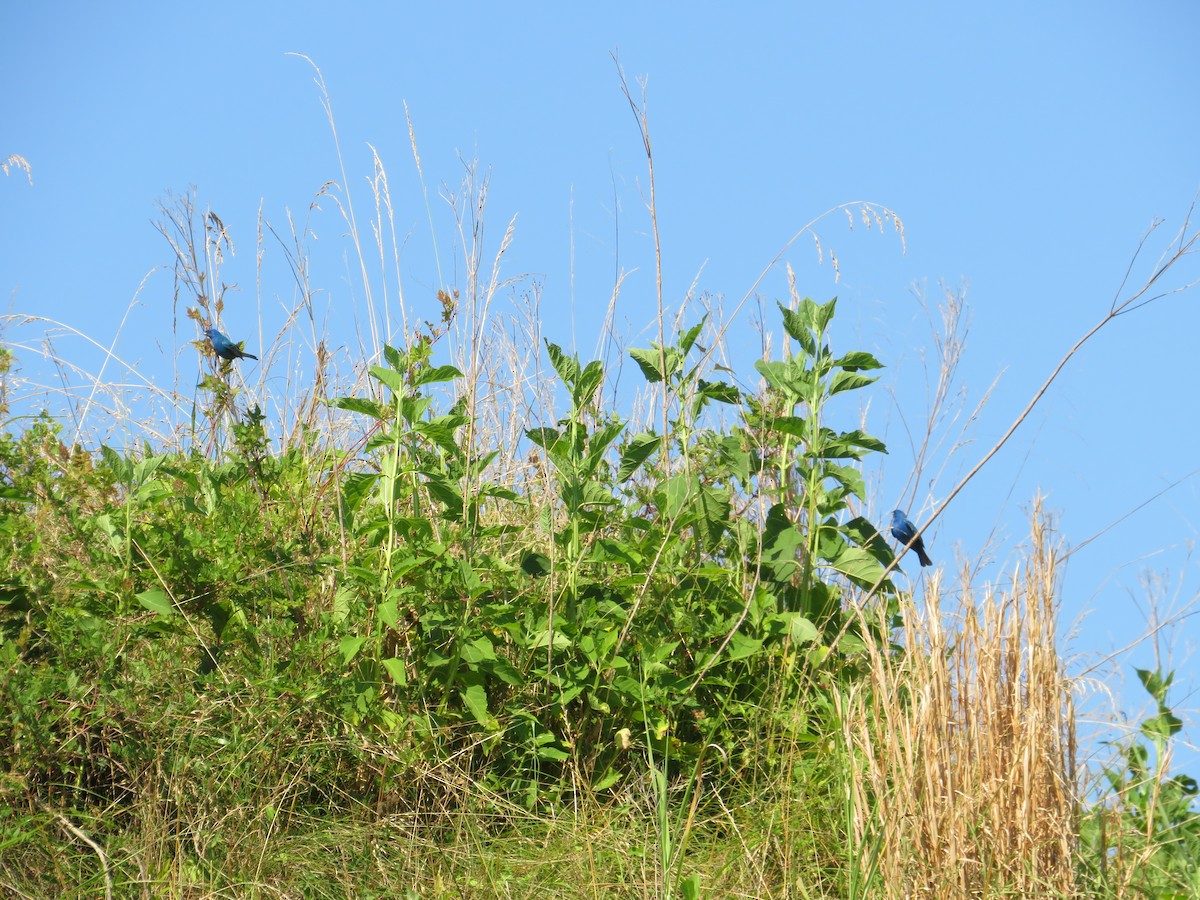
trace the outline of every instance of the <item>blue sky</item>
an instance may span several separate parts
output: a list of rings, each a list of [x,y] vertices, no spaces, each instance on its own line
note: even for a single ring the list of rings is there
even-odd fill
[[[305,53],[320,67],[330,92],[349,185],[363,211],[373,145],[387,167],[402,233],[405,300],[422,315],[434,316],[434,240],[447,285],[462,271],[440,185],[458,186],[466,158],[490,175],[486,240],[492,253],[514,215],[516,234],[503,266],[514,297],[539,286],[543,334],[591,358],[617,268],[628,272],[616,311],[616,329],[631,346],[647,345],[654,316],[653,250],[643,201],[645,157],[610,54],[616,52],[630,80],[647,77],[667,305],[674,312],[693,283],[733,308],[788,239],[821,212],[848,201],[874,201],[901,215],[906,242],[829,217],[817,227],[824,247],[837,251],[841,279],[804,238],[787,253],[803,295],[840,298],[834,338],[842,349],[869,349],[887,364],[868,424],[893,450],[876,475],[882,513],[903,496],[914,460],[904,427],[920,427],[928,401],[922,358],[932,353],[931,333],[913,287],[937,303],[942,285],[967,288],[970,328],[959,378],[968,411],[999,378],[963,449],[935,458],[912,507],[919,520],[1003,432],[1067,349],[1105,313],[1150,222],[1165,219],[1130,276],[1139,284],[1181,225],[1200,184],[1199,7],[1167,1],[1136,4],[844,4],[688,5],[687,11],[644,4],[358,4],[346,9],[311,3],[11,7],[0,35],[0,80],[5,88],[0,155],[21,154],[34,172],[0,177],[0,284],[7,312],[52,317],[90,336],[165,388],[194,383],[193,327],[172,304],[171,253],[153,225],[159,200],[197,188],[198,203],[219,213],[238,246],[225,277],[240,284],[224,312],[225,329],[255,352],[280,331],[295,288],[278,247],[266,241],[261,286],[254,265],[258,209],[277,229],[303,217],[323,184],[343,178],[309,63],[288,53]],[[1132,513],[1071,557],[1064,586],[1064,624],[1081,623],[1065,648],[1078,672],[1146,630],[1146,577],[1160,578],[1168,605],[1183,610],[1200,589],[1200,570],[1193,556],[1200,488],[1193,343],[1200,319],[1195,291],[1167,298],[1111,325],[1078,355],[1013,440],[945,513],[926,540],[938,561],[978,557],[994,534],[1007,541],[989,555],[1009,565],[1033,493],[1043,490],[1068,546],[1080,544]],[[323,332],[349,355],[365,312],[340,219],[328,199],[312,217],[313,274]],[[1200,625],[1186,617],[1169,634],[1179,678],[1176,707],[1194,721],[1193,655]],[[1135,715],[1143,703],[1130,667],[1155,665],[1153,645],[1144,642],[1101,675]],[[29,377],[40,381],[37,324],[7,329]],[[756,351],[751,303],[731,332],[743,379]],[[102,357],[82,339],[57,336],[56,352],[96,373]],[[405,103],[413,122],[434,215],[434,239],[410,149]],[[768,309],[787,292],[783,269],[772,271],[757,288]],[[283,376],[246,368],[250,390],[270,391]],[[1168,286],[1200,277],[1194,256]]]

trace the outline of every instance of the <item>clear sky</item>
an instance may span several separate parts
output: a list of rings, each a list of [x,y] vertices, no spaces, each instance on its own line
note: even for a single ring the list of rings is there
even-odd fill
[[[1006,428],[1069,347],[1106,312],[1151,221],[1165,219],[1130,276],[1139,285],[1182,224],[1200,184],[1200,8],[1193,1],[1018,3],[921,3],[627,4],[418,4],[392,3],[8,4],[0,34],[0,158],[20,153],[33,171],[0,176],[0,283],[7,313],[44,315],[108,345],[137,372],[110,363],[104,380],[186,385],[195,373],[194,327],[172,303],[171,251],[152,224],[160,201],[195,187],[199,204],[218,213],[238,245],[225,276],[240,285],[224,312],[224,328],[261,356],[282,330],[296,287],[278,244],[264,241],[261,285],[255,268],[257,213],[286,234],[288,210],[300,222],[325,182],[348,182],[361,214],[369,211],[370,144],[386,165],[401,234],[405,300],[419,315],[434,317],[433,291],[462,278],[451,218],[437,191],[459,185],[466,159],[490,175],[485,241],[491,255],[513,216],[516,236],[505,258],[503,302],[540,290],[543,334],[591,359],[617,269],[628,273],[616,309],[616,329],[632,347],[648,344],[654,313],[653,251],[644,204],[645,157],[610,54],[616,51],[629,78],[647,77],[667,306],[676,311],[692,284],[734,308],[793,233],[830,207],[871,200],[900,214],[906,242],[829,217],[817,227],[824,247],[837,251],[841,279],[804,238],[787,253],[803,295],[840,298],[833,339],[840,349],[870,349],[887,365],[867,423],[892,449],[875,479],[881,514],[912,497],[910,429],[920,429],[927,413],[931,333],[916,293],[938,302],[945,286],[965,290],[971,323],[958,383],[967,413],[997,383],[959,450],[943,444],[917,487],[912,516],[920,521]],[[1009,565],[1034,492],[1044,491],[1068,547],[1098,536],[1071,557],[1064,586],[1065,649],[1077,674],[1147,631],[1147,581],[1183,619],[1165,635],[1179,673],[1175,703],[1196,735],[1195,608],[1200,569],[1192,551],[1200,521],[1195,335],[1200,332],[1200,296],[1193,289],[1115,321],[1076,357],[1014,439],[936,523],[926,540],[939,563],[985,555]],[[336,206],[326,197],[310,219],[319,329],[352,358],[366,302]],[[1131,666],[1154,667],[1154,646],[1147,642],[1096,672],[1136,716],[1144,703]],[[56,384],[37,359],[43,323],[6,328],[31,381]],[[730,332],[744,380],[756,350],[753,301]],[[55,352],[96,375],[104,358],[84,340],[56,332]],[[305,53],[322,71],[330,93],[346,170],[344,177],[309,63],[288,53]],[[430,195],[435,237],[414,165],[404,104],[408,105]],[[785,273],[775,269],[756,290],[767,306],[787,297]],[[247,367],[251,390],[272,390],[284,376]],[[1191,257],[1167,287],[1200,277],[1200,258]]]

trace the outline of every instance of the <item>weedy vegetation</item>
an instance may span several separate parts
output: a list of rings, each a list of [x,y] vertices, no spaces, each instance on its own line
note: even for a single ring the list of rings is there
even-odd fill
[[[873,511],[863,467],[887,448],[863,426],[850,428],[884,363],[863,350],[834,351],[837,301],[805,298],[794,283],[772,312],[780,348],[756,361],[749,385],[717,361],[725,327],[711,314],[677,326],[659,305],[658,340],[628,350],[642,413],[623,409],[607,368],[541,335],[536,316],[503,320],[494,312],[511,224],[490,264],[480,237],[486,187],[472,171],[455,201],[464,277],[413,311],[389,276],[399,271],[386,175],[375,158],[373,220],[360,222],[344,187],[322,189],[346,218],[370,303],[360,375],[342,376],[314,313],[303,226],[278,243],[295,276],[296,304],[275,341],[255,341],[266,376],[256,385],[197,341],[206,371],[197,389],[152,392],[164,414],[118,449],[88,437],[87,417],[121,417],[121,387],[96,383],[84,416],[9,418],[21,354],[10,344],[0,354],[4,432],[0,439],[0,689],[0,886],[16,897],[1182,897],[1200,894],[1195,782],[1164,768],[1181,723],[1168,706],[1170,672],[1139,672],[1158,709],[1104,772],[1106,788],[1090,798],[1077,768],[1072,683],[1057,650],[1059,548],[1039,505],[1028,544],[1007,586],[973,586],[970,571],[930,575],[919,597],[894,577],[898,563]],[[234,249],[227,225],[188,195],[164,203],[159,225],[175,259],[176,302],[188,329],[217,321],[229,299],[220,268]],[[1197,238],[1185,235],[1130,303],[1138,304]],[[869,225],[901,228],[891,210],[860,204],[850,211]],[[652,168],[648,121],[626,86]],[[302,347],[312,378],[297,380]]]

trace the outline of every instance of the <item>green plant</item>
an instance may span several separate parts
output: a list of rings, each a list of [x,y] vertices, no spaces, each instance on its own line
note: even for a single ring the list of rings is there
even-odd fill
[[[1118,763],[1102,769],[1110,794],[1082,818],[1080,834],[1086,876],[1097,892],[1172,900],[1200,896],[1200,813],[1195,806],[1200,787],[1195,779],[1186,775],[1169,775],[1172,743],[1184,725],[1166,702],[1175,674],[1137,668],[1138,679],[1157,706],[1156,712],[1141,722],[1139,734],[1118,749]]]

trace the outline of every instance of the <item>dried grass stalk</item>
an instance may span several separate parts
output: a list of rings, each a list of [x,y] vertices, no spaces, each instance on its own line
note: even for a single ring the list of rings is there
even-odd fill
[[[1076,842],[1075,733],[1070,687],[1056,644],[1056,594],[1058,555],[1039,502],[1035,505],[1030,553],[1005,592],[988,586],[979,605],[965,575],[960,600],[951,600],[937,575],[929,583],[923,610],[908,597],[902,601],[901,651],[880,642],[869,646],[872,674],[841,697],[843,733],[851,761],[850,809],[860,866],[869,883],[877,875],[885,897],[1071,896],[1074,892],[1073,854]]]

